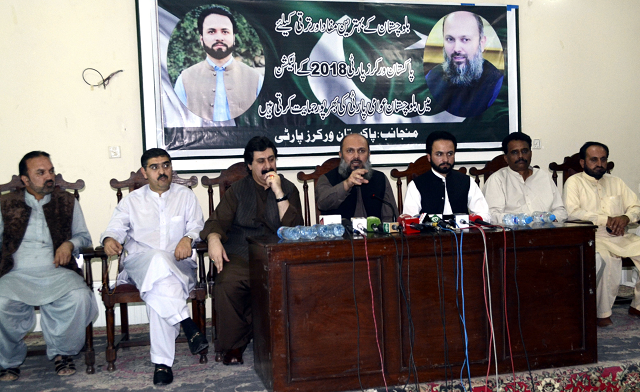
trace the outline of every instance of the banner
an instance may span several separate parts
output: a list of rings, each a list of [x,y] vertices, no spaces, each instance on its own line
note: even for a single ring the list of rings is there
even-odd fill
[[[274,141],[282,161],[287,156],[299,158],[286,161],[284,166],[301,167],[320,163],[330,155],[335,156],[341,140],[350,133],[360,133],[368,139],[373,152],[386,153],[388,162],[407,163],[406,152],[423,153],[427,134],[437,130],[446,130],[455,135],[462,151],[494,151],[508,132],[518,131],[516,8],[511,6],[473,6],[437,5],[418,2],[396,3],[306,1],[262,1],[138,0],[145,148],[158,147],[168,149],[180,170],[204,171],[225,168],[239,159],[248,140],[255,135],[263,135]]]

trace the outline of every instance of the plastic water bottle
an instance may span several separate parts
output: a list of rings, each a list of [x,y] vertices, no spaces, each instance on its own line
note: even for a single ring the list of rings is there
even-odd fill
[[[279,228],[278,227],[277,234],[280,239],[287,240],[296,240],[300,239],[301,235],[300,229],[297,227],[289,227],[283,226]]]
[[[529,224],[532,223],[533,219],[528,215],[523,213],[519,213],[521,214],[516,215],[517,220],[517,224],[520,226],[524,226]]]
[[[329,231],[329,227],[326,225],[317,224],[313,226],[315,229],[317,233],[318,237],[326,238],[332,236]]]
[[[341,224],[329,224],[331,225],[327,225],[329,229],[329,233],[330,233],[332,237],[341,237],[344,235],[345,229],[343,225]]]
[[[516,216],[512,214],[505,214],[502,221],[504,225],[509,226],[514,226],[518,224],[518,221]]]
[[[311,240],[316,238],[317,234],[317,233],[316,229],[312,226],[297,226],[297,227],[300,231],[300,237],[303,239],[307,239]]]
[[[533,221],[536,223],[548,223],[552,222],[556,220],[556,216],[553,214],[549,212],[543,212],[537,211],[532,214],[533,216]]]

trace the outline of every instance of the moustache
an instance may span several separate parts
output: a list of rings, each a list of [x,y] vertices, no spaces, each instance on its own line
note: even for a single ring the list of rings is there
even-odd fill
[[[164,178],[164,179],[168,179],[168,176],[163,174],[161,174],[158,178],[157,180],[159,181],[160,180]]]
[[[224,49],[225,50],[228,50],[229,47],[225,43],[221,41],[217,41],[211,45],[211,49],[216,50],[223,50],[223,49],[219,48],[213,48],[216,46],[220,45],[224,47]]]
[[[270,168],[266,169],[263,169],[261,172],[262,175],[266,174],[270,172],[275,171],[276,170]]]
[[[45,186],[54,186],[54,181],[52,180],[49,180],[45,181]]]
[[[527,160],[524,159],[520,159],[515,162],[517,163],[527,163]]]

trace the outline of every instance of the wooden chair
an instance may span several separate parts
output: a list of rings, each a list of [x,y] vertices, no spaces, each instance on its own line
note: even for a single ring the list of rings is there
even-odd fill
[[[209,216],[211,217],[214,211],[213,190],[213,185],[218,185],[220,197],[221,200],[224,194],[230,187],[233,183],[245,177],[249,174],[247,170],[247,165],[243,162],[239,162],[232,165],[227,169],[221,171],[219,177],[211,178],[204,176],[201,179],[201,184],[208,187],[208,198]],[[207,275],[207,283],[211,301],[212,326],[212,340],[214,343],[217,339],[217,332],[216,321],[214,287],[217,274],[217,270],[211,258],[210,257],[209,269]],[[216,352],[216,362],[222,362],[222,352]]]
[[[406,177],[406,184],[407,186],[417,177],[431,170],[431,165],[426,154],[408,165],[407,169],[400,171],[397,169],[392,169],[390,173],[391,177],[396,178],[398,205],[399,212],[402,214],[403,208],[402,185],[402,178]],[[460,173],[464,174],[468,173],[466,167],[462,167],[457,169]]]
[[[95,352],[93,346],[93,325],[91,322],[86,329],[85,347],[84,348],[85,354],[86,374],[95,374]],[[85,265],[83,269],[85,282],[93,293],[93,277],[91,271],[91,260],[94,250],[92,247],[80,249],[80,253],[83,257]],[[74,197],[79,201],[79,190],[83,189],[85,185],[84,181],[80,179],[73,183],[66,182],[60,173],[55,176],[55,188],[65,190],[73,190]],[[0,184],[0,193],[13,192],[23,189],[25,187],[19,176],[13,175],[11,181],[5,184]],[[27,353],[27,356],[46,355],[46,345],[30,348]]]
[[[486,182],[491,175],[502,168],[507,167],[507,163],[505,160],[504,154],[500,154],[492,159],[492,160],[486,163],[482,169],[478,169],[475,167],[470,168],[469,173],[475,177],[475,181],[478,186],[480,185],[480,175],[484,176],[484,182]]]
[[[507,162],[505,161],[504,154],[500,154],[492,159],[492,160],[486,163],[482,169],[477,169],[474,167],[470,168],[469,173],[475,177],[475,181],[478,186],[480,185],[480,175],[484,176],[484,184],[492,174],[503,168],[508,166]],[[538,168],[540,167],[534,164],[533,168]]]
[[[559,164],[555,162],[551,162],[549,165],[549,169],[553,171],[552,177],[557,186],[557,180],[558,176],[557,172],[561,171],[563,175],[563,185],[569,177],[575,174],[584,171],[579,161],[580,159],[579,152],[569,157],[565,157],[563,163]],[[607,167],[607,171],[609,174],[614,167],[614,162],[608,162]]]
[[[102,282],[101,295],[106,311],[107,339],[106,358],[108,371],[114,371],[118,348],[148,345],[150,340],[130,340],[129,331],[128,309],[126,304],[130,303],[143,302],[138,289],[132,284],[119,284],[112,290],[109,284],[109,261],[102,247],[98,247],[94,256],[102,259]],[[195,288],[190,292],[189,297],[192,301],[192,307],[193,319],[202,333],[206,333],[206,312],[205,303],[207,292],[204,269],[204,255],[207,245],[195,247],[198,255],[198,275]],[[139,169],[137,172],[131,172],[129,179],[122,181],[112,179],[109,185],[117,190],[116,194],[118,203],[122,198],[122,189],[127,188],[131,192],[149,183]],[[198,183],[196,175],[186,179],[180,178],[174,171],[172,182],[192,188]],[[121,334],[116,341],[115,332],[115,315],[114,308],[115,304],[120,304],[121,326]],[[200,353],[200,363],[207,363],[207,348]],[[179,338],[177,342],[186,342],[186,338]],[[118,272],[122,271],[122,266],[118,264]]]
[[[311,225],[308,183],[309,180],[313,180],[314,190],[320,176],[321,176],[334,169],[340,165],[340,158],[330,158],[321,165],[316,166],[314,172],[307,174],[301,171],[297,175],[297,180],[303,181],[304,205],[305,212],[304,219],[305,225],[307,226]],[[319,223],[319,218],[320,212],[316,204],[315,211],[316,223]]]

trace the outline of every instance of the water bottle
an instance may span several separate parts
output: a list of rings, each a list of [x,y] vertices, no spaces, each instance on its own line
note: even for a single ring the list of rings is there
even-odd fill
[[[289,227],[283,226],[279,228],[278,227],[277,234],[280,239],[287,240],[296,240],[300,239],[301,235],[300,229],[297,227]]]
[[[514,226],[518,224],[518,221],[516,216],[512,214],[505,214],[502,221],[504,225],[509,226]]]
[[[532,214],[533,216],[533,221],[536,223],[548,223],[552,222],[556,220],[556,216],[553,214],[549,212],[543,212],[537,211]]]
[[[525,226],[531,223],[534,220],[528,215],[523,213],[519,213],[521,214],[516,215],[517,220],[517,224],[520,226]]]
[[[313,226],[315,229],[317,233],[318,237],[326,238],[332,236],[329,231],[329,227],[326,225],[317,224]]]
[[[329,224],[331,225],[327,225],[329,229],[329,233],[330,233],[332,237],[341,237],[344,235],[345,229],[343,225],[341,224]]]
[[[297,226],[297,227],[300,231],[300,238],[305,239],[311,240],[316,238],[317,234],[317,232],[313,226]]]

